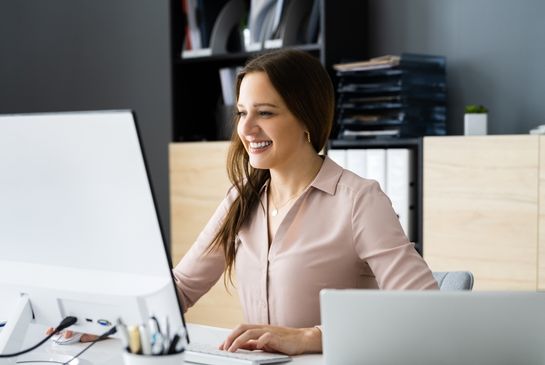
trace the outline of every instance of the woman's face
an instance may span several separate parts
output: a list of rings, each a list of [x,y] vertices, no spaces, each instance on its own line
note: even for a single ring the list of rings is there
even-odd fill
[[[237,108],[240,117],[237,128],[238,134],[249,156],[249,160],[252,167],[260,169],[273,169],[288,165],[302,155],[313,151],[312,146],[307,142],[304,126],[289,110],[281,97],[273,87],[266,73],[262,72],[252,72],[244,76],[240,86]]]

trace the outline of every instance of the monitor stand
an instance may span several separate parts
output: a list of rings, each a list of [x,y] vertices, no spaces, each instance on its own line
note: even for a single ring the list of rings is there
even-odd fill
[[[33,319],[33,314],[30,301],[27,295],[21,295],[7,320],[5,325],[0,333],[0,353],[13,353],[21,350],[21,347],[24,342],[27,331]],[[64,364],[73,358],[73,355],[56,353],[51,351],[45,351],[38,348],[26,354],[11,358],[0,358],[0,365],[15,364],[22,361],[28,362],[31,361],[33,365],[49,365],[57,363]],[[67,364],[74,365],[92,365],[92,362],[79,358]]]
[[[7,321],[4,327],[0,333],[0,354],[11,353],[19,351],[24,340],[29,326],[33,318],[32,310],[28,296],[23,294],[20,297],[16,303],[15,307],[11,313],[6,319]]]

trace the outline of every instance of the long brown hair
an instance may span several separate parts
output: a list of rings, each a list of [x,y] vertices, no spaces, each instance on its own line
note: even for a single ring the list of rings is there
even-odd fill
[[[241,83],[246,74],[257,72],[265,72],[273,86],[286,104],[291,113],[308,129],[312,145],[317,153],[325,146],[332,128],[334,112],[334,95],[333,86],[328,74],[318,60],[305,52],[294,50],[281,50],[263,54],[249,61],[237,77],[236,84],[236,93],[238,102]],[[251,215],[255,207],[260,201],[260,193],[264,185],[270,177],[270,172],[266,169],[254,169],[249,162],[249,157],[238,135],[235,127],[232,136],[227,161],[227,169],[228,177],[238,193],[211,244],[208,249],[222,249],[226,259],[226,266],[225,271],[230,279],[236,256],[237,241],[237,235],[241,227]],[[233,121],[235,126],[238,124],[239,118],[236,114]]]

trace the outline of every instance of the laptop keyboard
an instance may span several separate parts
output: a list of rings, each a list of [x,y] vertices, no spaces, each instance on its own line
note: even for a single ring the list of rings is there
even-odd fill
[[[186,348],[184,361],[190,363],[213,365],[250,365],[273,364],[287,362],[291,361],[291,357],[286,355],[267,353],[256,351],[239,350],[235,352],[222,351],[210,345],[192,343]]]

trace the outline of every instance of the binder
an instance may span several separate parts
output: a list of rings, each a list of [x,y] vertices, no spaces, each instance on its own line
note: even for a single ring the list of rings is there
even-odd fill
[[[278,0],[251,0],[250,5],[249,21],[250,39],[250,43],[256,43],[260,44],[264,41],[266,30],[266,26],[269,22],[267,19],[272,17],[274,15],[274,11],[277,1]]]
[[[328,157],[339,165],[344,168],[347,168],[347,151],[344,149],[329,149],[327,153]]]
[[[318,38],[319,31],[320,13],[320,0],[314,0],[310,14],[308,19],[306,32],[305,39],[305,43],[310,44],[317,42]]]
[[[382,190],[385,191],[386,187],[386,149],[368,149],[366,152],[366,170],[367,178],[375,180],[379,183]]]
[[[272,28],[270,32],[270,37],[272,37],[278,33],[281,20],[283,16],[284,10],[284,0],[277,0],[274,12],[274,16],[272,26]]]
[[[364,178],[367,177],[366,160],[366,155],[367,149],[348,149],[346,153],[346,169],[351,171]]]
[[[196,6],[198,24],[200,31],[201,38],[202,48],[209,48],[211,39],[211,33],[217,18],[222,9],[227,2],[227,0],[217,0],[213,1],[205,0],[196,0]]]
[[[413,157],[413,150],[404,148],[386,149],[386,164],[387,168],[386,187],[386,193],[390,198],[394,210],[398,216],[402,227],[409,239],[414,241],[414,233],[412,228],[415,214],[412,202],[414,186],[414,176],[412,175]]]
[[[268,49],[288,46],[306,43],[306,34],[308,21],[313,9],[314,0],[293,0],[289,1],[277,0],[277,9],[281,9],[275,13],[280,16],[279,20],[275,15],[269,25],[268,37],[264,41],[264,48]],[[276,25],[276,19],[280,22]]]
[[[213,6],[207,2],[208,7],[204,7],[204,1],[201,0],[197,14],[201,14],[199,19],[198,17],[201,40],[203,48],[195,48],[182,51],[182,58],[206,57],[215,54],[223,54],[230,51],[230,47],[234,47],[238,50],[242,49],[242,44],[239,25],[246,12],[246,5],[244,0],[223,0],[220,2],[210,2],[215,4]]]
[[[187,17],[188,28],[191,47],[190,49],[201,49],[202,47],[201,36],[197,20],[196,10],[197,8],[197,0],[183,0],[183,7]]]
[[[220,82],[221,86],[223,101],[223,105],[234,105],[236,100],[235,91],[235,83],[237,72],[237,67],[226,67],[219,69]]]

